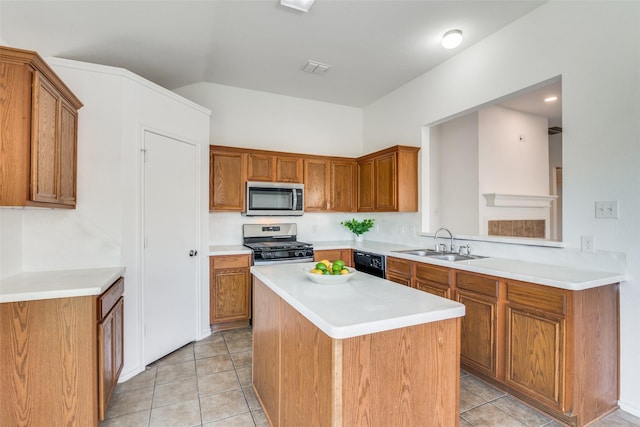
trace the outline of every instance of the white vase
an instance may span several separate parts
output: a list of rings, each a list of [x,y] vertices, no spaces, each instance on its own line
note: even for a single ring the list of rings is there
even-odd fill
[[[355,235],[355,241],[359,243],[363,242],[364,238],[364,236],[362,235]]]

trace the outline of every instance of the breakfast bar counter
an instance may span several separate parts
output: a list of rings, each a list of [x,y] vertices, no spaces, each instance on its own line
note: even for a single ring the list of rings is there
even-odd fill
[[[306,276],[302,268],[311,268],[312,264],[280,264],[251,267],[254,279],[253,296],[253,386],[272,426],[350,426],[429,425],[458,426],[460,323],[466,308],[461,304],[359,272],[344,284],[316,284]]]

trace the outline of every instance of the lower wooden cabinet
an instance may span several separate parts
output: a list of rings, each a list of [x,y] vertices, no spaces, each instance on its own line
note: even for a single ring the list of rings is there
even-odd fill
[[[98,299],[98,312],[99,316],[98,329],[98,357],[99,417],[101,421],[105,418],[109,402],[118,380],[124,361],[124,322],[124,300],[123,296],[124,290],[124,281],[121,277],[104,293]]]
[[[386,257],[386,279],[406,286],[412,287],[413,283],[414,267],[415,263],[404,259],[392,257]]]
[[[212,330],[224,330],[248,325],[251,317],[251,279],[250,275],[251,255],[224,255],[210,257],[210,322]]]
[[[346,266],[353,267],[353,254],[351,249],[337,249],[333,250],[318,250],[314,251],[314,261],[318,262],[322,260],[327,260],[332,261],[340,260],[344,261]]]
[[[487,276],[458,271],[455,275],[456,293],[456,300],[465,305],[466,311],[462,321],[461,340],[461,363],[471,366],[491,377],[497,377],[498,337],[498,280]]]
[[[2,347],[0,354],[0,425],[21,427],[61,425],[70,426],[98,426],[106,411],[112,393],[123,365],[123,299],[124,281],[121,277],[100,296],[84,296],[0,303],[0,340]]]
[[[414,283],[413,284],[415,288],[445,298],[452,299],[450,283],[450,269],[422,263],[416,263],[414,279]]]

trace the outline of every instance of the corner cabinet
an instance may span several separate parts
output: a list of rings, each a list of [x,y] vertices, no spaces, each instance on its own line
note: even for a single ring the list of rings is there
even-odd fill
[[[1,122],[0,147],[3,154],[0,158],[0,206],[35,206],[65,208],[74,208],[76,203],[76,178],[78,109],[83,105],[36,52],[15,49],[2,46],[0,50],[0,84],[4,94],[0,99]]]
[[[418,155],[419,147],[397,146],[358,158],[358,198],[357,207],[359,212],[416,212],[418,208]]]
[[[3,349],[0,353],[0,401],[2,405],[0,412],[0,425],[20,427],[50,425],[98,426],[105,414],[114,388],[123,365],[123,302],[124,280],[120,277],[101,296],[82,296],[0,303],[0,340],[3,344]]]
[[[251,279],[250,275],[251,255],[222,255],[210,257],[210,319],[211,329],[215,331],[247,326],[251,317]]]

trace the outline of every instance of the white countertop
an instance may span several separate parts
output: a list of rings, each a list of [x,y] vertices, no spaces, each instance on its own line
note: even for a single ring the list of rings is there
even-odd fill
[[[0,280],[0,303],[35,300],[98,295],[102,293],[121,276],[125,273],[125,267],[111,267],[107,268],[100,268],[69,270],[42,271],[36,272],[23,272]]]
[[[337,339],[347,338],[410,326],[464,316],[465,308],[463,304],[359,272],[346,283],[337,285],[323,285],[312,282],[303,272],[303,268],[313,266],[314,262],[302,264],[279,264],[251,267],[252,274],[259,279],[294,308],[330,337]]]
[[[624,281],[624,275],[617,273],[583,269],[511,259],[492,257],[467,261],[448,261],[395,252],[399,250],[418,249],[414,246],[408,246],[400,244],[391,244],[382,242],[366,241],[359,243],[352,241],[321,241],[312,243],[315,250],[354,249],[426,263],[440,266],[516,280],[524,281],[569,290],[577,291]],[[235,246],[210,246],[210,255],[241,253],[252,253],[247,248],[241,245]],[[233,252],[234,248],[242,252]]]
[[[209,245],[209,251],[208,255],[211,256],[227,255],[248,254],[252,253],[251,249],[242,245]]]

